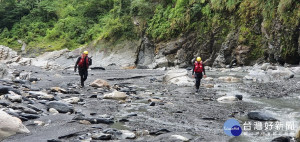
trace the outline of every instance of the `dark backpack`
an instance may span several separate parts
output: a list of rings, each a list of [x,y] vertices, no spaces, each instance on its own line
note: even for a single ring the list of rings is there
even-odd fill
[[[90,58],[88,58],[88,63],[90,67],[92,64],[92,59]]]

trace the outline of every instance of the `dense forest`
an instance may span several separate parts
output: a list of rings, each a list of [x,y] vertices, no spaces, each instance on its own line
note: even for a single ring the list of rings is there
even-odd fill
[[[300,23],[300,0],[0,0],[0,44],[19,50],[21,46],[16,40],[22,40],[28,45],[27,48],[43,48],[49,51],[65,48],[73,49],[89,43],[96,40],[103,40],[109,42],[115,42],[121,40],[126,40],[139,39],[141,36],[146,35],[156,42],[166,41],[190,33],[197,33],[200,42],[213,34],[217,42],[223,42],[227,36],[231,31],[238,31],[238,44],[252,47],[251,51],[253,56],[259,56],[263,53],[264,47],[268,46],[266,40],[275,40],[272,36],[276,36],[279,33],[273,31],[276,21],[280,22],[279,35],[281,53],[284,57],[297,52]],[[266,38],[257,27],[262,28],[270,37]]]

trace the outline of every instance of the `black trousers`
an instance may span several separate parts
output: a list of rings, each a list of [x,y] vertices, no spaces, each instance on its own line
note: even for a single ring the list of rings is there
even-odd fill
[[[78,68],[81,81],[81,86],[84,86],[84,82],[87,78],[88,74],[88,70],[84,68]]]
[[[196,89],[199,89],[201,80],[203,75],[202,76],[202,72],[200,73],[195,73],[196,85],[195,83]]]

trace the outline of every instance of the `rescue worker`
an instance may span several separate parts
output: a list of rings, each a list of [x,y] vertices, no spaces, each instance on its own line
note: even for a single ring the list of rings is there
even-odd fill
[[[201,59],[201,57],[197,57],[195,62],[194,65],[192,73],[192,75],[195,79],[196,81],[195,85],[196,89],[196,92],[200,92],[199,91],[200,84],[202,77],[206,78],[205,69]]]
[[[76,73],[77,67],[79,72],[81,83],[81,87],[84,87],[84,82],[87,78],[88,74],[88,69],[91,64],[91,60],[88,56],[88,51],[84,51],[82,55],[80,56],[82,57],[78,57],[78,58],[75,65],[74,70]]]

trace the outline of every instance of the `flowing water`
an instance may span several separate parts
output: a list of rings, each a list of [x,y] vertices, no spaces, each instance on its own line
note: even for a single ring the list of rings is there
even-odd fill
[[[238,88],[236,84],[239,83],[253,83],[255,82],[244,81],[233,83],[222,83],[214,85],[219,87],[214,88],[218,90],[216,94],[222,96],[227,95],[225,96],[243,95],[243,101],[255,104],[259,109],[254,111],[262,112],[270,115],[280,121],[260,121],[252,120],[248,119],[247,115],[243,115],[236,117],[240,123],[241,127],[243,131],[241,135],[237,137],[234,137],[229,140],[231,142],[258,142],[256,141],[266,142],[270,141],[275,138],[282,136],[295,136],[299,126],[300,122],[300,92],[293,93],[288,95],[289,97],[274,98],[260,97],[254,97]],[[235,77],[241,78],[245,74],[237,73],[236,72]],[[216,77],[220,76],[220,73],[215,73],[217,74],[212,73],[213,76]],[[262,131],[259,127],[260,124],[262,127]],[[251,126],[251,131],[250,128],[246,126]],[[250,125],[248,125],[250,121]]]

